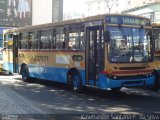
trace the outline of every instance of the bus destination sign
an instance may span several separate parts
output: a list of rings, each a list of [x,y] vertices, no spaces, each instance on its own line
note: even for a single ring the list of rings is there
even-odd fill
[[[128,25],[126,24],[131,25],[139,25],[150,26],[150,20],[149,19],[145,19],[144,17],[144,19],[139,17],[127,16],[107,16],[106,19],[106,23],[113,24],[123,24]]]

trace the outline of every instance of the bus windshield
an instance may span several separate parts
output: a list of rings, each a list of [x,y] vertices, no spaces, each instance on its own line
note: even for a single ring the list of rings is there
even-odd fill
[[[155,51],[159,51],[160,49],[160,30],[158,30],[159,28],[158,29],[156,28],[152,30],[154,30],[153,33],[154,31],[155,43]]]
[[[111,27],[108,27],[108,32],[109,30],[111,39],[109,44],[108,45],[108,53],[109,61],[112,62],[117,62],[115,63],[123,62],[127,63],[128,62],[146,62],[150,61],[152,56],[151,49],[151,29],[138,28],[124,27],[120,26],[116,27],[109,26]]]
[[[3,55],[1,51],[0,54],[0,60],[3,60]]]

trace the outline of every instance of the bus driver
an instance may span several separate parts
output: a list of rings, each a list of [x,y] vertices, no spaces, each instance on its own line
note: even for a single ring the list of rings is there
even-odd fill
[[[122,55],[126,55],[128,53],[129,49],[127,45],[127,41],[123,40],[121,40],[121,45],[119,45],[120,54]]]

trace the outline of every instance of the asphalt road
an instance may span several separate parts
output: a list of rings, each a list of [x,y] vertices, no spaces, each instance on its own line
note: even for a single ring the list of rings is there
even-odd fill
[[[65,85],[52,82],[44,82],[38,81],[31,83],[26,83],[21,80],[21,76],[17,75],[13,76],[5,75],[0,75],[0,86],[2,86],[2,89],[6,89],[7,93],[10,97],[10,99],[14,99],[19,98],[15,96],[19,96],[22,97],[20,101],[17,100],[19,106],[25,107],[23,102],[26,100],[27,105],[32,107],[29,108],[35,111],[27,113],[30,114],[39,114],[48,115],[48,118],[57,119],[78,119],[84,115],[89,114],[121,114],[137,114],[141,115],[146,114],[156,113],[160,114],[160,92],[157,92],[145,89],[129,88],[123,88],[121,92],[113,93],[109,91],[104,91],[90,88],[86,88],[84,92],[80,94],[74,93],[70,90],[70,88]],[[2,114],[1,109],[0,112]],[[12,90],[12,96],[11,92]],[[21,113],[24,114],[26,113]]]

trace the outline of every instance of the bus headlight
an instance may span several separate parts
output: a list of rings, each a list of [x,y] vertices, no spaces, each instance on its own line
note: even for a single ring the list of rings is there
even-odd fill
[[[113,76],[113,79],[117,79],[117,76]]]
[[[152,73],[149,73],[149,77],[153,76],[152,75]]]
[[[152,75],[152,73],[149,73],[145,76],[147,77],[151,77]]]
[[[108,77],[110,79],[117,79],[118,77],[114,75],[106,75],[106,77]]]

